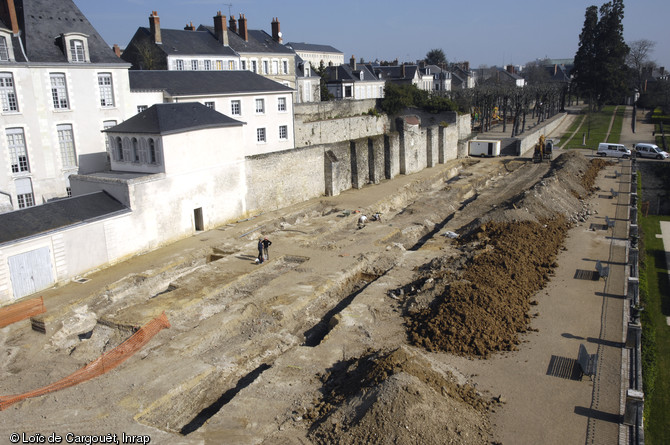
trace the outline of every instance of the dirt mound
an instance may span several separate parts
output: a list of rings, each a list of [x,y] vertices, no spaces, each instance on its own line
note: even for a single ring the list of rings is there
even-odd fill
[[[406,317],[410,342],[433,351],[445,351],[463,355],[472,355],[487,357],[491,352],[513,350],[519,342],[519,333],[527,332],[529,321],[529,311],[533,295],[546,284],[555,265],[555,258],[567,232],[568,225],[563,217],[538,223],[529,221],[514,223],[492,223],[484,226],[463,243],[464,249],[472,249],[471,257],[458,272],[442,267],[424,271],[422,276],[410,287]],[[422,307],[414,296],[424,292],[423,300],[434,299],[428,307]]]
[[[415,281],[398,292],[404,296],[403,303],[409,342],[432,351],[445,351],[461,355],[487,357],[493,352],[515,350],[519,342],[519,335],[529,329],[531,298],[546,284],[556,264],[555,260],[571,222],[584,221],[592,213],[582,201],[592,190],[597,173],[607,163],[599,159],[592,161],[575,152],[565,154],[555,160],[549,173],[534,186],[461,230],[464,235],[459,244],[466,255],[460,255],[458,260],[440,259],[421,268]]]
[[[319,444],[339,443],[346,444],[376,443],[381,444],[411,443],[434,444],[460,443],[469,444],[481,444],[490,442],[490,426],[486,416],[488,404],[470,386],[459,385],[452,374],[435,371],[426,359],[407,348],[403,347],[388,353],[372,352],[362,357],[340,363],[321,378],[324,385],[324,395],[318,404],[304,417],[313,422],[310,432],[310,439]]]

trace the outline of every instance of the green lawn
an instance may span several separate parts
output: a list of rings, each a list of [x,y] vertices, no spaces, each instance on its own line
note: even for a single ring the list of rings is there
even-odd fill
[[[660,232],[660,221],[670,221],[670,216],[651,216],[645,217],[640,214],[639,222],[643,237],[643,263],[640,269],[640,287],[642,301],[645,309],[642,314],[643,336],[643,377],[645,393],[645,443],[653,445],[670,444],[670,327],[665,319],[670,315],[670,287],[664,247],[661,239],[655,238]]]
[[[616,106],[605,106],[602,111],[589,113],[586,108],[582,112],[582,114],[575,119],[567,131],[562,137],[558,145],[562,148],[589,148],[595,150],[600,142],[605,142],[618,143],[623,120],[624,107],[621,107],[616,114],[615,120],[609,138],[606,139],[608,129]],[[577,132],[572,139],[568,140],[575,130]]]

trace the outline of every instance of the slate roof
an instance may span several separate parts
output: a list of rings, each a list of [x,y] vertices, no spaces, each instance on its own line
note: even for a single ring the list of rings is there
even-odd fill
[[[222,45],[211,32],[200,30],[193,31],[161,28],[161,38],[162,44],[155,46],[169,56],[184,55],[205,55],[232,56],[237,57],[237,55],[231,47]],[[149,28],[145,27],[140,27],[136,34],[151,38],[151,32]]]
[[[173,96],[209,95],[243,93],[286,92],[293,92],[293,89],[265,77],[246,70],[232,71],[205,70],[192,71],[130,70],[129,75],[130,91],[151,91],[162,90]]]
[[[296,51],[306,51],[317,52],[334,53],[343,54],[343,53],[330,45],[312,44],[301,42],[290,42],[285,44],[285,46]]]
[[[253,30],[249,29],[247,32],[248,36],[248,41],[246,41],[236,33],[228,29],[227,31],[229,46],[236,52],[240,54],[245,53],[260,53],[279,54],[294,55],[293,51],[273,39],[271,35],[262,30]],[[213,26],[200,25],[196,31],[205,31],[209,32],[216,42],[216,35]]]
[[[52,201],[41,205],[0,214],[0,245],[21,239],[35,236],[82,223],[89,222],[124,213],[129,213],[130,210],[105,192],[101,191],[85,195]]]
[[[208,128],[215,128],[244,125],[243,123],[222,114],[202,104],[195,102],[184,102],[182,103],[169,103],[157,104],[117,125],[102,131],[113,133],[134,133],[167,135]]]
[[[357,82],[364,81],[380,81],[380,79],[371,72],[369,68],[362,64],[358,64],[355,71],[350,65],[329,66],[325,68],[328,75],[328,82],[349,81]],[[363,73],[363,79],[360,78],[360,73]],[[337,71],[337,77],[334,76]]]
[[[381,73],[382,79],[389,80],[413,80],[419,67],[416,65],[405,65],[405,75],[403,78],[402,71],[402,66],[374,66],[374,73],[377,74]]]
[[[75,4],[72,0],[14,0],[21,34],[20,35],[27,58],[22,54],[21,47],[16,38],[13,38],[14,53],[17,62],[27,62],[69,63],[66,55],[62,49],[55,43],[55,39],[63,33],[76,32],[82,33],[88,36],[88,42],[89,56],[91,63],[114,63],[128,65],[125,61],[119,59]],[[9,24],[4,24],[6,28]]]

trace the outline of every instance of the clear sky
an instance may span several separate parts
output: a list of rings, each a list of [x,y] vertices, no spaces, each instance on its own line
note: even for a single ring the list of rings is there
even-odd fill
[[[347,61],[353,54],[359,60],[395,60],[413,62],[424,57],[429,50],[436,48],[442,49],[450,62],[469,60],[471,67],[513,64],[520,65],[541,58],[573,58],[576,52],[586,9],[590,5],[600,6],[606,1],[574,0],[476,0],[412,2],[395,0],[338,0],[334,1],[304,0],[230,0],[226,3],[214,0],[73,0],[109,45],[125,47],[139,27],[148,27],[148,18],[153,9],[159,13],[161,28],[181,29],[191,21],[194,25],[213,25],[213,16],[220,10],[225,16],[245,14],[249,29],[262,29],[271,34],[271,22],[274,16],[279,19],[284,42],[301,42],[330,45],[343,52]],[[670,0],[626,0],[623,23],[625,42],[645,39],[657,42],[650,59],[670,70]]]

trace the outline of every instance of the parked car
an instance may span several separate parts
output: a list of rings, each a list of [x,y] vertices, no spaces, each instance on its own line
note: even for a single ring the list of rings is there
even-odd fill
[[[620,144],[600,143],[597,150],[597,155],[607,157],[615,157],[627,159],[631,157],[631,150]]]
[[[653,144],[643,143],[633,145],[636,151],[636,156],[639,157],[651,158],[660,160],[668,158],[668,153],[660,149],[657,145]]]

